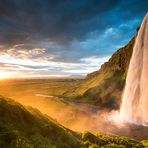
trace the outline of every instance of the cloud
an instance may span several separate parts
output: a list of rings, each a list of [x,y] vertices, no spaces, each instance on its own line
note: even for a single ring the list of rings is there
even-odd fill
[[[21,76],[23,77],[34,76],[32,75],[37,76],[41,75],[46,76],[54,75],[69,76],[74,74],[81,75],[86,75],[86,73],[92,72],[98,68],[105,62],[109,59],[109,57],[105,57],[101,58],[96,56],[89,57],[80,59],[80,61],[76,63],[63,62],[55,61],[51,61],[47,60],[45,61],[41,59],[40,61],[37,61],[33,59],[23,58],[25,59],[13,57],[9,55],[0,55],[0,71],[4,71],[10,74],[12,73],[13,75],[10,77],[14,77],[14,72],[16,77],[16,74]]]
[[[55,41],[64,43],[76,38],[77,40],[84,38],[88,30],[96,29],[96,24],[93,23],[93,19],[96,15],[100,16],[112,9],[118,4],[118,0],[105,0],[103,4],[98,1],[94,0],[82,0],[81,2],[77,0],[75,1],[46,0],[42,1],[38,0],[30,0],[32,1],[20,0],[19,2],[16,0],[2,0],[0,3],[0,14],[2,21],[1,25],[5,31],[2,38],[0,38],[1,41],[10,43],[11,44],[26,42],[48,38]]]
[[[28,59],[32,60],[30,59],[37,61],[43,60],[45,61],[52,60],[54,59],[54,55],[47,53],[46,49],[44,48],[37,48],[27,49],[23,47],[25,45],[23,44],[18,44],[20,45],[16,45],[9,49],[5,49],[0,51],[0,55],[8,57],[16,58],[21,59]]]
[[[47,74],[67,74],[78,73],[85,74],[98,69],[103,62],[108,59],[116,49],[126,44],[136,33],[136,29],[140,24],[147,11],[148,1],[134,0],[104,0],[103,2],[96,0],[76,0],[72,1],[66,0],[24,0],[1,0],[0,3],[0,62],[7,64],[12,64],[11,66],[17,71],[21,70],[33,73],[46,75]],[[0,66],[7,68],[8,65]]]
[[[39,40],[49,39],[50,41],[54,41],[62,44],[71,42],[71,41],[76,39],[80,41],[80,40],[84,40],[87,36],[88,32],[92,32],[97,30],[100,33],[107,28],[112,25],[117,26],[125,21],[131,20],[137,18],[141,18],[146,13],[147,9],[148,1],[133,0],[129,1],[125,0],[126,1],[120,0],[104,0],[103,3],[99,1],[95,0],[81,0],[81,3],[79,0],[71,1],[63,0],[65,1],[55,0],[56,1],[50,0],[46,0],[42,1],[38,0],[30,0],[32,1],[26,0],[10,0],[0,0],[0,23],[1,27],[0,32],[1,32],[0,41],[2,43],[6,43],[11,45],[32,42],[35,40]]]

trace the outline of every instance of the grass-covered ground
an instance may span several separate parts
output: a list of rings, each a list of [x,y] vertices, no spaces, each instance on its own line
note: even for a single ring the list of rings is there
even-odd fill
[[[28,110],[21,105],[17,103],[12,100],[6,98],[0,97],[0,147],[5,148],[5,147],[12,148],[27,148],[36,147],[40,148],[65,147],[81,147],[82,143],[76,136],[80,136],[76,133],[74,133],[67,129],[63,127],[49,117],[46,117],[42,115],[39,111],[32,109]]]
[[[42,114],[37,110],[32,108],[28,109],[10,99],[0,96],[0,147],[5,148],[101,148],[134,148],[141,148],[146,147],[148,146],[148,142],[147,140],[137,141],[133,139],[125,137],[111,136],[106,135],[101,133],[97,133],[93,134],[89,132],[80,133],[74,132],[62,126],[57,122],[48,116],[46,116]]]
[[[28,96],[38,94],[54,95],[59,96],[64,96],[65,93],[70,90],[74,89],[81,84],[84,80],[82,79],[46,79],[42,78],[44,79],[4,79],[0,80],[0,94],[2,94],[6,96],[14,96]],[[13,94],[10,92],[13,91]]]

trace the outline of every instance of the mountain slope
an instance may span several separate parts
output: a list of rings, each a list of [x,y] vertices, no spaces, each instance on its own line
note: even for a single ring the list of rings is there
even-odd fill
[[[120,98],[123,87],[125,83],[125,80],[128,67],[134,44],[135,40],[135,36],[125,47],[121,48],[115,52],[109,60],[109,61],[103,64],[99,70],[89,74],[87,76],[83,83],[82,83],[74,89],[70,91],[67,91],[66,96],[72,98],[76,101],[78,101],[90,103],[95,104],[101,107],[117,108],[119,106],[120,102]]]

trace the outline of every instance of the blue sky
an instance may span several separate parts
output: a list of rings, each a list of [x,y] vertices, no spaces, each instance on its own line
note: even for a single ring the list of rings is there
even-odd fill
[[[136,34],[136,28],[140,25],[143,18],[147,12],[148,4],[148,0],[102,0],[72,0],[18,0],[1,0],[0,3],[0,69],[1,77],[22,77],[55,76],[59,77],[63,76],[80,75],[85,75],[100,68],[101,64],[107,61],[116,50],[128,43],[131,38]]]

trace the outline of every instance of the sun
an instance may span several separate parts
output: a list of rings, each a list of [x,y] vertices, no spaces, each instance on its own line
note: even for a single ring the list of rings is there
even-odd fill
[[[7,74],[5,72],[1,72],[0,70],[0,79],[3,79],[8,78]]]

